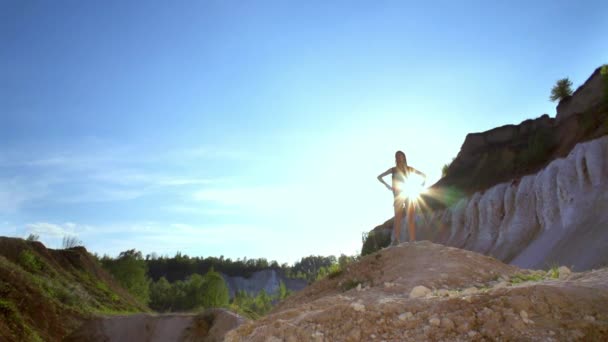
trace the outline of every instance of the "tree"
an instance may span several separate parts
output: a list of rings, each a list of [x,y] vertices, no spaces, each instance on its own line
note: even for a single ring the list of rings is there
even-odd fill
[[[205,308],[216,307],[224,307],[228,305],[229,301],[229,292],[228,288],[224,279],[219,272],[215,272],[212,267],[210,271],[205,274],[203,278],[203,282],[201,287],[202,299],[202,304]]]
[[[565,78],[558,80],[553,88],[552,87],[550,99],[552,101],[563,100],[563,99],[572,95],[572,88],[571,90],[572,83],[568,78]]]
[[[150,303],[149,305],[152,309],[160,311],[165,311],[170,309],[173,307],[172,286],[165,277],[161,277],[157,282],[150,283]]]
[[[147,272],[147,266],[141,252],[131,249],[120,253],[117,259],[106,258],[102,259],[102,264],[114,277],[120,284],[139,300],[147,304],[149,300],[149,283],[150,281],[146,274]]]
[[[26,239],[28,241],[39,241],[39,235],[34,233],[30,233]]]
[[[76,247],[84,245],[83,244],[81,240],[80,240],[75,236],[64,236],[62,241],[62,245],[63,249],[67,249]]]

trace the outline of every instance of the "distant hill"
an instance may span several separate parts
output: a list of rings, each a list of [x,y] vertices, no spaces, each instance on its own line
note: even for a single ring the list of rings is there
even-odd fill
[[[83,247],[77,247],[64,250],[47,249],[42,243],[15,238],[0,237],[0,341],[57,341],[62,339],[86,320],[97,314],[147,312],[148,308],[138,302],[114,281],[111,277]]]

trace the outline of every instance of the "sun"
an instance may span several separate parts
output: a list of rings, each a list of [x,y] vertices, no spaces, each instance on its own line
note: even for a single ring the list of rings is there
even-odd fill
[[[414,202],[419,200],[422,193],[423,194],[426,190],[423,185],[418,182],[411,180],[408,179],[403,185],[401,191],[401,195],[405,197],[407,199]]]

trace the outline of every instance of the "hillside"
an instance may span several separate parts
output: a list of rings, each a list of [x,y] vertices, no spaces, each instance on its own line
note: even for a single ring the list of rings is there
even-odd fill
[[[96,315],[141,312],[150,311],[139,303],[123,289],[106,273],[92,256],[82,247],[60,250],[47,249],[42,243],[15,238],[0,237],[0,341],[55,341],[60,340],[86,320]]]
[[[417,242],[384,249],[348,266],[345,270],[316,283],[287,299],[269,315],[255,322],[249,322],[228,333],[225,341],[396,341],[451,340],[455,341],[518,340],[558,341],[563,340],[606,340],[608,336],[608,269],[573,274],[566,268],[553,269],[549,272],[521,269],[476,253],[426,242]]]

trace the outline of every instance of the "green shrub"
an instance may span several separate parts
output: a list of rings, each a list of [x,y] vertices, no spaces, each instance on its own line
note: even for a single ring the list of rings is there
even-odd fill
[[[520,166],[526,168],[537,165],[547,160],[549,154],[555,146],[555,140],[552,132],[548,129],[539,129],[534,135],[529,138],[526,149],[520,152],[518,158]]]
[[[28,271],[33,272],[41,271],[43,268],[43,263],[39,259],[32,251],[28,250],[23,250],[19,255],[19,263],[24,269]]]
[[[559,80],[558,80],[553,88],[552,87],[550,99],[553,102],[558,100],[560,101],[572,95],[572,88],[571,90],[572,83],[568,78],[564,78]]]
[[[442,168],[442,177],[445,177],[447,174],[449,168],[452,163],[456,158],[454,156],[450,162],[443,165]]]
[[[375,231],[371,231],[363,236],[363,244],[361,253],[361,257],[366,255],[371,254],[383,248],[387,247],[390,243],[390,233],[381,232]]]
[[[26,241],[39,241],[39,236],[38,234],[30,233],[26,239]]]
[[[341,286],[342,291],[345,292],[356,287],[360,284],[362,284],[362,281],[355,279],[348,279],[348,280],[344,282]]]

